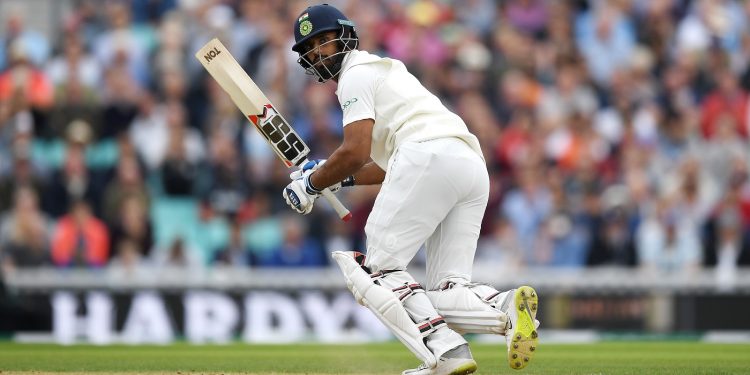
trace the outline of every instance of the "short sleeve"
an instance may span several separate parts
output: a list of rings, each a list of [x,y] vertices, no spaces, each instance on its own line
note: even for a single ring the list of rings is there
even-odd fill
[[[343,114],[343,122],[344,126],[356,121],[366,119],[375,119],[375,90],[378,79],[377,68],[369,64],[364,64],[355,66],[346,71],[339,83],[339,89],[338,96]]]

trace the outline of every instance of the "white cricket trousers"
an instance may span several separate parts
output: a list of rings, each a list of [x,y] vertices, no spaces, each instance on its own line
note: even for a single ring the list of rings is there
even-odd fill
[[[389,163],[386,175],[366,225],[367,247],[366,265],[374,272],[381,270],[405,270],[423,243],[426,249],[427,289],[436,289],[441,281],[450,278],[462,278],[470,282],[473,262],[482,219],[487,205],[489,190],[489,176],[483,159],[459,138],[442,138],[423,142],[408,142],[401,145]]]

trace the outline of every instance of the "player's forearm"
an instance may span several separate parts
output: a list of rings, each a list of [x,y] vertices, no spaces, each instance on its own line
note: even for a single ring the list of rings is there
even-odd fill
[[[330,157],[323,166],[312,174],[310,181],[315,188],[322,189],[335,184],[354,174],[364,166],[367,160],[339,147]]]
[[[354,176],[355,185],[374,185],[381,184],[385,177],[385,171],[378,166],[375,162],[370,162],[366,164],[355,173]]]

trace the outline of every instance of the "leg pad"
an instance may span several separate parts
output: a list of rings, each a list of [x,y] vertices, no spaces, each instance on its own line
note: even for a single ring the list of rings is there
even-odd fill
[[[404,284],[408,286],[399,292],[375,282],[371,276],[362,267],[355,259],[358,253],[337,251],[331,254],[344,275],[348,289],[352,292],[357,302],[371,310],[386,327],[411,351],[430,368],[435,367],[437,363],[436,357],[425,344],[424,337],[435,331],[443,323],[442,318],[436,317],[427,321],[416,323],[405,308],[400,297],[407,298],[408,294],[415,293],[414,289],[407,287],[411,284],[416,283],[406,271],[395,271],[387,275],[372,275],[376,277],[395,277],[409,279]]]
[[[509,292],[502,293],[487,285],[470,283],[450,283],[440,290],[428,291],[427,295],[436,309],[445,319],[451,329],[460,333],[505,334],[508,319],[508,315],[504,312],[508,307],[503,305]]]

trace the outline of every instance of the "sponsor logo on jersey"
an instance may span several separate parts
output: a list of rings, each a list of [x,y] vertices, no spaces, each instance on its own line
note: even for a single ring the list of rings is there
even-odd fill
[[[348,100],[342,104],[342,110],[345,110],[349,108],[350,106],[358,101],[358,98],[353,98]]]

